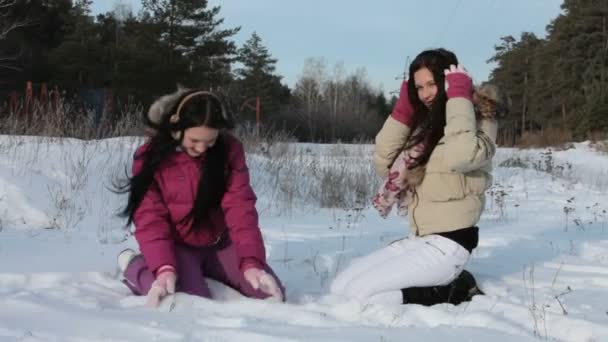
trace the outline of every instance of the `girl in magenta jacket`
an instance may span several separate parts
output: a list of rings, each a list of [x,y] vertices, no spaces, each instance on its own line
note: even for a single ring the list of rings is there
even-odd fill
[[[142,254],[127,249],[120,254],[119,261],[126,283],[136,295],[147,295],[148,306],[156,306],[163,297],[178,291],[210,298],[210,292],[204,278],[212,278],[229,286],[249,297],[262,299],[269,297],[284,300],[282,285],[266,261],[264,244],[258,223],[258,215],[255,207],[256,197],[251,187],[243,147],[239,140],[227,132],[233,124],[220,100],[208,91],[179,91],[161,98],[151,106],[145,122],[154,129],[151,138],[135,152],[133,166],[133,175],[128,185],[129,198],[124,214],[135,226],[135,236]]]

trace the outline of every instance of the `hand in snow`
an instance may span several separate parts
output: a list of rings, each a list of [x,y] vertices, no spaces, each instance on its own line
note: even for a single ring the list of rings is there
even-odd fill
[[[176,273],[172,270],[167,270],[159,274],[156,279],[153,283],[147,295],[147,299],[146,306],[149,307],[154,308],[158,307],[161,299],[166,296],[170,294],[174,294],[176,285]]]
[[[249,282],[254,289],[259,289],[263,292],[273,297],[282,301],[283,300],[283,296],[282,292],[277,283],[274,277],[263,270],[256,268],[251,268],[245,269],[244,274],[245,279]]]

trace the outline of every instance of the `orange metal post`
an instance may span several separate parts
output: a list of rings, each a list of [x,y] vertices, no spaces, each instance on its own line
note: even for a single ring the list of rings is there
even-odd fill
[[[33,105],[33,93],[32,82],[28,81],[26,84],[25,114],[27,119],[27,122],[30,122],[31,117],[30,117]]]

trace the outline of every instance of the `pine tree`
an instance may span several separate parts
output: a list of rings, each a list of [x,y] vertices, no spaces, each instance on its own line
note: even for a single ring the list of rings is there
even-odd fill
[[[238,51],[238,61],[242,64],[241,68],[235,69],[238,79],[239,97],[241,102],[260,96],[262,107],[262,111],[267,114],[275,113],[286,100],[286,96],[284,86],[280,83],[281,77],[274,74],[276,66],[277,59],[272,58],[267,48],[262,43],[262,39],[255,31],[252,35]]]
[[[91,0],[77,0],[72,8],[66,15],[66,20],[69,32],[59,46],[51,51],[49,58],[54,68],[53,79],[65,88],[63,89],[75,89],[85,87],[99,87],[103,84],[106,77],[107,70],[105,70],[103,60],[103,48],[99,41],[99,33],[90,9],[92,2]]]
[[[25,81],[43,82],[48,80],[50,76],[50,67],[47,56],[49,51],[59,45],[64,38],[66,27],[66,20],[64,13],[68,12],[72,5],[70,0],[36,0],[24,1],[0,0],[0,79],[9,80],[15,83],[14,88],[21,88]]]
[[[566,118],[566,124],[581,136],[592,129],[600,123],[593,119],[596,115],[594,110],[595,106],[588,103],[597,103],[597,96],[602,96],[602,90],[606,85],[606,79],[601,80],[601,72],[606,69],[606,59],[603,60],[607,37],[605,29],[605,21],[608,16],[608,3],[601,0],[565,0],[561,7],[564,13],[556,18],[550,28],[548,37],[550,47],[555,55],[556,85],[556,91],[561,100],[562,111]]]
[[[490,81],[498,85],[502,92],[510,99],[511,107],[511,111],[510,116],[501,120],[500,125],[502,138],[512,142],[515,137],[536,126],[532,122],[530,108],[535,108],[537,99],[533,98],[531,89],[535,83],[536,78],[533,65],[537,48],[541,45],[541,42],[533,33],[523,32],[520,41],[511,36],[501,37],[502,44],[495,46],[496,54],[488,61],[494,61],[499,64],[492,72],[490,76]]]
[[[594,131],[604,131],[608,130],[608,44],[608,3],[604,0],[565,0],[561,7],[563,12],[547,26],[548,38],[540,40],[526,33],[522,34],[521,40],[517,41],[511,37],[502,38],[502,44],[496,47],[496,55],[490,60],[498,63],[491,76],[491,80],[499,86],[512,100],[511,117],[501,122],[502,133],[508,130],[514,135],[532,129],[542,130],[549,127],[560,127],[575,133],[577,138],[584,138]]]
[[[163,54],[165,68],[163,72],[167,78],[173,77],[173,84],[179,82],[187,85],[212,89],[225,84],[230,80],[230,65],[236,51],[236,45],[228,39],[238,32],[241,28],[225,29],[218,29],[224,20],[217,17],[220,10],[219,6],[207,9],[208,0],[142,0],[144,11],[147,15],[146,20],[157,32],[161,46],[159,51]]]

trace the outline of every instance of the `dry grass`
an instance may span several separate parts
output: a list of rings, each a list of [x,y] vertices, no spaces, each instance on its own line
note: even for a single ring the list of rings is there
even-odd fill
[[[296,208],[334,208],[354,210],[360,210],[369,206],[373,195],[378,188],[380,179],[375,175],[369,151],[363,146],[351,146],[347,149],[340,145],[319,146],[313,149],[307,144],[284,144],[274,143],[268,151],[261,153],[257,152],[248,153],[248,162],[253,185],[259,195],[270,198],[272,208],[267,208],[281,214],[289,214]]]
[[[369,205],[370,200],[377,188],[379,180],[374,173],[368,149],[361,145],[320,145],[314,148],[309,144],[294,144],[295,140],[294,136],[285,131],[264,127],[259,132],[253,125],[241,125],[233,132],[242,140],[246,150],[253,182],[258,186],[255,190],[271,197],[280,213],[288,213],[297,207],[361,209]],[[0,134],[15,136],[37,136],[41,146],[58,138],[75,138],[85,140],[101,139],[113,137],[142,135],[143,131],[139,121],[143,107],[131,105],[124,108],[116,115],[114,121],[104,115],[97,123],[93,112],[82,112],[70,103],[62,101],[54,108],[47,103],[35,102],[28,116],[20,108],[14,112],[0,112]],[[49,194],[56,205],[55,211],[63,213],[73,205],[63,198],[73,193],[75,189],[49,189]],[[76,226],[81,219],[75,218],[67,225]],[[66,218],[62,217],[56,225],[66,225]],[[80,174],[87,174],[82,170],[78,169]]]
[[[604,140],[600,141],[596,141],[592,142],[592,147],[596,150],[603,153],[608,153],[608,140]]]
[[[143,107],[135,104],[127,103],[113,116],[103,113],[100,119],[96,119],[95,114],[91,111],[85,111],[62,99],[54,106],[49,102],[35,101],[28,113],[21,104],[16,110],[10,111],[6,108],[0,110],[0,134],[11,135],[41,136],[52,137],[67,137],[87,140],[121,136],[140,135],[142,131],[140,123],[140,119]]]
[[[296,138],[290,133],[283,130],[272,128],[274,127],[263,126],[258,130],[254,124],[245,123],[237,126],[233,133],[243,142],[246,152],[251,153],[260,153],[268,155],[272,149],[275,154],[278,152],[277,149],[281,149],[279,146],[292,142],[296,142]]]
[[[569,146],[572,142],[577,141],[572,131],[561,128],[549,128],[542,131],[526,132],[522,137],[518,139],[516,146],[520,148],[532,148],[555,147],[561,148]],[[608,133],[604,132],[593,131],[586,134],[584,140],[589,140],[592,142],[592,146],[601,152],[608,152]]]
[[[549,128],[542,131],[528,132],[524,133],[517,143],[517,147],[523,148],[538,147],[560,146],[569,143],[573,141],[573,135],[571,131],[559,128]]]

